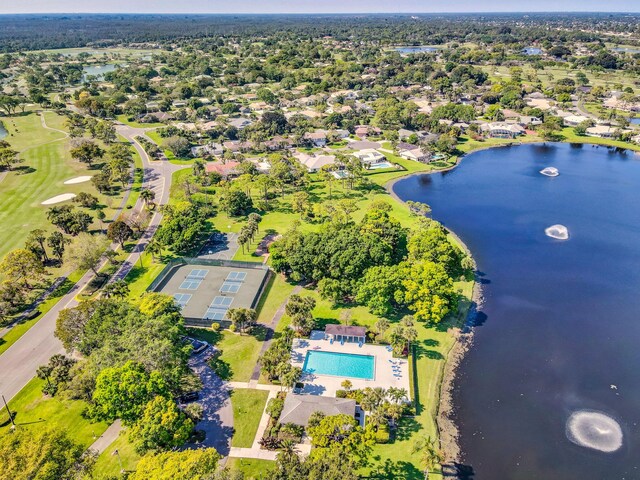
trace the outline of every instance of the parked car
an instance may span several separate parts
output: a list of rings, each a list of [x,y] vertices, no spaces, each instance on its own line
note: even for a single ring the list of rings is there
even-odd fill
[[[187,403],[195,401],[199,399],[199,393],[194,391],[195,392],[190,392],[186,393],[179,397],[180,404],[181,403]]]

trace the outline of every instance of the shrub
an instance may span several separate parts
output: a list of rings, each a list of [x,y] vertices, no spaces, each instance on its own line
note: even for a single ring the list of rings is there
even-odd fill
[[[375,439],[376,443],[381,444],[385,444],[389,442],[390,438],[390,433],[388,427],[384,426],[380,426],[375,434]]]
[[[318,426],[322,420],[325,416],[324,412],[316,411],[310,415],[308,422],[308,427],[311,428]]]
[[[229,326],[228,330],[232,332],[235,332],[236,330],[236,326],[232,324],[232,325]]]
[[[280,398],[273,398],[267,403],[266,411],[269,415],[269,416],[275,420],[279,418],[282,412],[284,405],[284,400]]]
[[[348,392],[345,390],[341,389],[336,391],[336,398],[347,398]]]
[[[220,323],[216,322],[215,322],[213,323],[212,323],[210,328],[214,333],[218,333],[220,331],[221,327]]]

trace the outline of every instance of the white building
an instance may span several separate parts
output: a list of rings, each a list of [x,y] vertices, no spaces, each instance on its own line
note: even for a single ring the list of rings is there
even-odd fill
[[[353,153],[352,155],[360,160],[363,164],[372,164],[381,162],[386,160],[386,157],[381,153],[374,149],[364,149]]]
[[[563,122],[565,126],[569,126],[574,127],[582,123],[583,122],[591,120],[590,119],[590,118],[585,116],[579,115],[570,115],[565,117],[564,116]]]

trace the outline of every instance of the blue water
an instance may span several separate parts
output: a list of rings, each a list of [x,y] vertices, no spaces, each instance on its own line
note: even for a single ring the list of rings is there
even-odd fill
[[[629,122],[632,124],[640,124],[640,117],[637,117],[629,119]]]
[[[115,71],[117,65],[113,64],[105,64],[103,65],[95,65],[85,66],[83,69],[83,80],[86,80],[90,76],[94,76],[99,79],[103,79],[105,74],[109,72]]]
[[[326,375],[364,379],[374,379],[374,375],[375,361],[373,356],[309,350],[307,353],[303,367],[304,372],[312,373],[322,375]]]
[[[436,52],[439,50],[437,47],[423,46],[407,46],[405,47],[398,47],[394,49],[398,52],[404,54],[427,53],[431,53]]]
[[[0,141],[8,135],[8,132],[2,122],[0,120]]]
[[[434,217],[456,232],[469,247],[477,261],[485,300],[478,313],[474,344],[462,362],[453,392],[457,423],[460,429],[463,463],[471,467],[474,479],[565,480],[640,479],[640,210],[640,155],[602,147],[555,144],[518,146],[482,151],[469,156],[454,170],[441,174],[413,176],[395,184],[394,190],[402,199],[425,202],[432,206]],[[618,420],[624,433],[623,447],[615,453],[607,454],[575,445],[566,438],[565,425],[572,412],[582,409],[601,411]],[[558,223],[569,227],[570,240],[558,241],[545,236],[544,229]],[[552,179],[538,173],[546,166],[557,167],[561,175]]]
[[[542,51],[540,48],[534,47],[526,47],[528,48],[524,48],[522,52],[526,55],[539,55],[543,52]]]

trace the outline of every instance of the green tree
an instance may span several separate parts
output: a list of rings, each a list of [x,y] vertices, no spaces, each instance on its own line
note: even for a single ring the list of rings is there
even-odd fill
[[[138,463],[135,472],[129,476],[129,480],[208,480],[216,471],[221,457],[212,447],[202,449],[191,449],[158,453],[157,454],[149,453],[142,457]]]
[[[146,405],[142,415],[136,422],[131,429],[129,436],[130,441],[134,444],[136,450],[140,455],[150,450],[157,451],[181,446],[188,440],[194,427],[193,423],[178,407],[175,401],[161,396],[157,396]]]
[[[133,231],[129,225],[121,219],[118,219],[109,224],[107,231],[107,238],[112,241],[119,243],[122,248],[124,248],[124,244],[126,240],[130,239],[133,235]]]
[[[420,453],[420,460],[426,480],[428,479],[429,475],[442,461],[443,455],[436,445],[436,441],[424,436],[415,441],[412,449],[412,453]]]
[[[452,280],[447,274],[444,267],[440,264],[427,261],[421,261],[405,266],[405,277],[403,284],[405,291],[405,302],[410,310],[414,312],[416,320],[438,323],[455,307],[455,293]]]
[[[157,371],[149,373],[145,371],[144,367],[140,364],[129,361],[120,367],[104,368],[98,376],[92,398],[94,404],[90,410],[93,417],[110,421],[120,418],[126,423],[131,424],[140,419],[145,411],[148,402],[156,395],[168,395],[167,386]]]
[[[4,275],[6,279],[20,286],[25,289],[30,289],[34,282],[40,281],[46,272],[39,258],[31,251],[24,249],[16,249],[7,254],[0,263],[0,273]]]
[[[85,140],[78,145],[71,149],[70,152],[72,158],[86,164],[92,164],[95,160],[103,158],[105,152],[98,145],[91,141]]]
[[[232,323],[238,331],[243,332],[248,330],[256,324],[257,318],[257,313],[254,309],[240,308],[232,308],[227,311],[227,316]]]
[[[243,191],[235,189],[229,191],[223,198],[221,201],[221,208],[230,216],[238,216],[246,214],[253,206],[252,199]]]
[[[12,479],[57,480],[74,480],[81,478],[80,474],[90,474],[96,459],[90,455],[84,455],[85,447],[69,438],[65,432],[58,429],[41,428],[36,429],[24,428],[19,428],[14,432],[0,436],[0,462],[3,478]]]
[[[75,269],[83,271],[88,270],[92,270],[95,275],[99,275],[97,269],[104,254],[110,243],[106,236],[100,234],[96,235],[91,235],[87,233],[81,233],[74,239],[69,247],[65,249],[63,263],[68,265]]]

